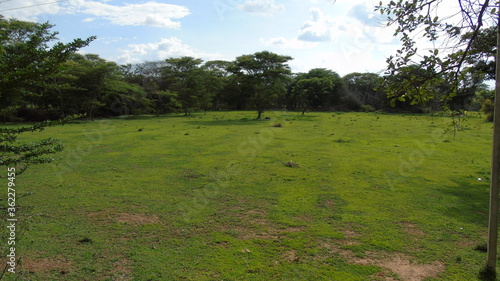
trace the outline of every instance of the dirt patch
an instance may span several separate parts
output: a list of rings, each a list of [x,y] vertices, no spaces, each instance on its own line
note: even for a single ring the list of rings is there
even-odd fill
[[[111,221],[133,225],[135,226],[149,224],[160,224],[161,222],[157,215],[152,214],[136,213],[127,213],[123,212],[119,213],[112,213],[104,211],[89,213],[88,216],[92,218],[97,222],[108,223]]]
[[[341,232],[343,233],[346,238],[355,238],[361,236],[361,235],[351,230],[342,230]]]
[[[230,230],[239,232],[237,238],[245,240],[258,239],[273,240],[277,240],[288,233],[293,233],[303,231],[304,227],[281,227],[267,218],[267,212],[261,209],[252,209],[248,210],[241,210],[233,215],[238,219],[238,223],[233,225],[229,230],[226,226],[221,226],[222,230],[226,231]]]
[[[341,239],[343,240],[338,240],[338,243],[343,246],[350,246],[358,245],[362,244],[358,241],[351,240],[347,239]]]
[[[65,274],[71,272],[72,266],[70,262],[64,259],[60,258],[47,258],[35,259],[26,257],[22,259],[21,270],[26,271],[32,273],[48,273],[53,271],[57,271],[61,273],[61,274]]]
[[[282,255],[282,256],[284,260],[290,263],[297,262],[299,261],[299,258],[296,251],[294,250],[290,250],[286,252]]]
[[[281,236],[283,236],[289,233],[298,232],[303,231],[303,228],[297,227],[280,228],[270,227],[269,226],[264,229],[258,228],[253,228],[250,226],[239,226],[232,229],[239,232],[238,238],[245,240],[257,239],[274,240],[279,240]]]
[[[402,280],[409,281],[419,281],[429,277],[435,277],[446,269],[443,263],[437,261],[431,264],[419,264],[410,262],[410,258],[404,255],[396,255],[394,258],[388,259],[380,261],[377,265],[387,268],[397,274]]]
[[[121,259],[116,262],[115,263],[113,269],[114,273],[119,276],[120,280],[132,280],[132,276],[131,276],[133,272],[130,268],[131,261],[127,259]]]
[[[377,266],[394,273],[398,275],[401,280],[408,281],[420,281],[430,277],[436,277],[445,270],[445,266],[442,262],[436,261],[429,264],[424,264],[413,262],[412,263],[413,257],[398,253],[394,254],[381,254],[374,252],[365,252],[362,258],[351,251],[343,249],[338,245],[327,242],[320,243],[320,248],[327,248],[330,252],[335,253],[344,258],[347,262],[362,265],[372,265]],[[394,280],[394,278],[382,271],[378,277],[387,276],[384,280]]]
[[[404,232],[410,234],[414,236],[422,236],[426,235],[426,233],[419,229],[417,225],[410,222],[404,221],[403,221],[398,224],[403,228],[403,230]]]

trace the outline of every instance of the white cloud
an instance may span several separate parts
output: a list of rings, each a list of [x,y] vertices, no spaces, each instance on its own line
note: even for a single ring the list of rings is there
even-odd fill
[[[68,12],[75,12],[87,14],[98,17],[101,17],[110,21],[115,25],[130,26],[150,26],[170,28],[180,28],[181,24],[173,20],[182,18],[190,14],[189,9],[183,6],[174,5],[155,2],[148,2],[141,4],[127,4],[120,6],[112,5],[94,1],[78,0],[71,0],[70,5],[66,7]]]
[[[348,12],[348,16],[354,18],[367,25],[379,25],[379,21],[377,18],[382,16],[380,14],[376,14],[374,11],[373,7],[369,7],[366,3],[362,3],[354,5],[353,5]]]
[[[292,61],[290,65],[294,72],[306,72],[311,69],[316,68],[321,68],[332,69],[342,76],[355,72],[381,72],[386,68],[385,58],[381,56],[373,56],[374,53],[382,51],[383,50],[376,50],[359,52],[355,51],[351,52],[342,52],[341,50],[323,51],[317,51],[307,57],[307,60],[302,60]]]
[[[304,22],[299,32],[298,37],[299,40],[313,42],[323,42],[330,41],[332,37],[331,32],[332,28],[334,27],[334,23],[332,19],[324,16],[323,12],[319,9],[314,7],[310,9],[311,20]]]
[[[319,44],[316,42],[308,42],[299,40],[297,39],[298,38],[288,39],[284,37],[276,37],[268,39],[260,38],[260,40],[264,45],[284,49],[300,49],[311,48],[316,46]]]
[[[116,59],[120,63],[135,63],[147,60],[152,61],[163,60],[172,57],[176,57],[189,56],[197,58],[212,59],[217,59],[221,57],[220,55],[194,51],[192,47],[182,42],[182,40],[176,37],[170,37],[168,38],[162,38],[158,41],[153,43],[137,44],[132,44],[128,45],[129,49],[121,51],[123,54]]]
[[[237,6],[237,8],[251,14],[261,15],[265,16],[269,16],[281,11],[284,11],[285,7],[283,4],[279,5],[275,4],[275,0],[250,0],[246,1],[242,4]]]
[[[2,15],[7,18],[13,17],[22,20],[37,21],[39,16],[47,17],[47,15],[66,14],[77,14],[79,13],[92,15],[82,21],[89,22],[95,20],[98,16],[107,20],[116,25],[129,26],[150,26],[170,28],[181,28],[181,23],[175,20],[185,17],[190,14],[189,9],[183,6],[154,2],[148,2],[140,4],[125,4],[120,6],[108,4],[102,2],[82,0],[71,0],[58,4],[53,2],[42,0],[21,0],[17,1],[8,1],[2,2],[0,9]]]

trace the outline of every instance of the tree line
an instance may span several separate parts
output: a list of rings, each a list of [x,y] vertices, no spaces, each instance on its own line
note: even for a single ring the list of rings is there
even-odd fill
[[[461,85],[456,86],[447,84],[439,75],[417,65],[404,66],[388,76],[375,73],[352,73],[342,77],[332,70],[321,68],[312,69],[306,73],[292,73],[288,63],[292,57],[265,51],[240,56],[232,61],[217,60],[205,62],[201,59],[192,57],[169,58],[165,60],[122,65],[104,59],[95,54],[77,54],[78,49],[87,45],[96,38],[77,39],[67,44],[57,43],[56,32],[49,31],[54,27],[47,23],[34,23],[0,18],[0,112],[2,121],[40,121],[52,119],[59,119],[77,114],[84,114],[87,118],[106,117],[131,114],[162,114],[178,112],[188,115],[195,111],[222,110],[256,110],[258,119],[268,109],[300,111],[303,115],[308,111],[405,111],[420,112],[441,109],[443,104],[455,110],[466,109],[478,109],[478,101],[487,107],[491,99],[485,82],[492,70],[488,60],[476,58],[476,65],[462,71]],[[426,87],[427,100],[416,106],[413,99],[408,98],[412,91],[412,85],[431,76],[434,82]],[[475,49],[478,56],[493,50],[478,45]],[[489,38],[486,32],[483,38]]]

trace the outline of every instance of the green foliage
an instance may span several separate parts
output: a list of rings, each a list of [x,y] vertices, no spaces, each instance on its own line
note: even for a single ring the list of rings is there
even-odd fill
[[[399,36],[403,46],[394,55],[387,58],[386,89],[393,105],[398,101],[408,101],[412,104],[425,104],[432,100],[436,100],[443,105],[448,104],[457,96],[459,105],[467,98],[472,98],[475,90],[469,90],[470,82],[463,84],[464,79],[476,79],[475,85],[479,84],[486,79],[491,79],[494,38],[490,36],[495,28],[487,25],[491,19],[495,21],[495,15],[489,15],[487,10],[495,5],[492,1],[481,2],[471,1],[460,1],[460,5],[457,9],[457,17],[439,18],[440,11],[447,8],[442,6],[440,1],[410,1],[400,0],[387,2],[384,6],[382,2],[375,8],[383,15],[387,15],[387,25],[392,25],[396,27],[394,35]],[[437,47],[424,52],[419,52],[416,43],[417,38],[434,42],[439,39],[444,42],[440,44],[455,53],[441,52]]]
[[[283,56],[266,51],[262,51],[251,55],[244,55],[236,58],[235,63],[228,68],[239,80],[240,90],[247,93],[250,101],[258,111],[257,119],[260,119],[263,112],[274,105],[279,96],[286,94],[285,84],[288,80],[291,73],[290,68],[286,63],[293,58],[289,56]]]
[[[163,81],[167,84],[167,88],[176,94],[177,100],[180,104],[186,116],[190,114],[190,110],[198,106],[200,102],[200,97],[208,93],[204,88],[203,79],[204,75],[200,65],[203,61],[200,59],[196,59],[192,57],[184,57],[180,58],[170,58],[166,60],[166,64],[162,70]],[[204,98],[206,104],[209,97]]]
[[[375,73],[351,73],[344,76],[343,79],[345,83],[348,94],[355,99],[363,106],[369,106],[372,108],[379,110],[385,110],[389,108],[389,101],[380,81],[381,80],[379,75]]]
[[[63,147],[57,139],[49,138],[39,141],[33,141],[28,143],[20,144],[18,138],[23,134],[30,132],[41,132],[47,127],[64,124],[73,119],[80,117],[81,116],[71,116],[56,122],[54,121],[46,121],[29,126],[16,128],[14,127],[0,128],[0,166],[9,167],[15,167],[17,176],[21,174],[29,167],[33,165],[49,163],[55,160],[53,158],[45,156],[49,154],[54,154],[63,150]],[[0,178],[4,178],[4,176],[0,174]]]
[[[480,108],[481,113],[485,114],[486,118],[486,120],[492,122],[494,118],[494,98],[495,94],[494,90],[484,90],[476,93],[476,102],[480,104],[481,106],[481,110]]]
[[[53,26],[47,23],[40,24],[38,23],[26,22],[13,19],[7,20],[0,16],[0,109],[21,104],[27,98],[37,94],[37,89],[47,87],[48,78],[52,76],[58,72],[58,67],[75,52],[79,49],[89,44],[96,37],[91,37],[84,40],[78,39],[66,44],[59,42],[53,42],[56,38],[57,32],[51,32],[50,30]]]
[[[227,69],[232,64],[227,61],[217,60],[215,61],[209,61],[205,63],[202,67],[203,72],[201,78],[204,88],[200,96],[200,103],[206,114],[207,110],[211,108],[219,108],[221,103],[223,90],[227,86],[229,73]]]
[[[327,100],[328,96],[332,91],[334,87],[332,79],[329,77],[322,78],[312,77],[314,78],[304,79],[298,80],[295,84],[292,90],[292,95],[295,99],[298,105],[302,110],[303,115],[307,109],[320,109],[317,107],[321,106],[323,101]]]
[[[307,73],[299,73],[295,75],[294,80],[290,87],[287,107],[291,109],[301,110],[304,114],[306,110],[331,110],[336,107],[338,108],[343,98],[344,82],[336,72],[318,67],[317,69],[312,69]]]

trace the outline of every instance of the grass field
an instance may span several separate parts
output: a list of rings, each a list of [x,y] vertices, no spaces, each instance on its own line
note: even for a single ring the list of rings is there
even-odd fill
[[[456,137],[443,131],[450,127],[451,119],[443,116],[401,115],[370,113],[309,113],[304,116],[291,112],[267,112],[268,120],[254,120],[256,112],[211,112],[206,115],[123,118],[70,124],[27,135],[25,141],[57,136],[66,146],[57,165],[52,164],[33,167],[17,179],[19,225],[24,227],[17,244],[18,274],[7,274],[6,281],[18,277],[22,280],[455,280],[477,280],[477,273],[485,265],[486,254],[480,250],[486,242],[487,226],[492,125],[478,116],[470,116]]]

